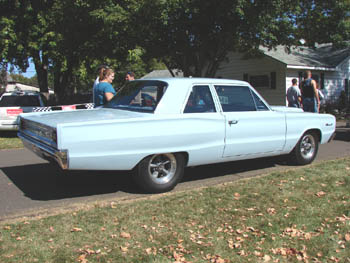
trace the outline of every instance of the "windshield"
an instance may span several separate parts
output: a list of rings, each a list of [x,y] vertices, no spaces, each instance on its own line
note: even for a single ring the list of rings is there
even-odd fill
[[[161,99],[167,87],[167,83],[162,81],[142,80],[137,80],[129,82],[123,87],[118,91],[111,101],[104,106],[106,108],[112,108],[128,110],[143,112],[153,112]]]
[[[0,101],[0,107],[16,107],[14,106],[21,107],[40,106],[39,96],[27,95],[16,95],[14,96],[3,96]]]

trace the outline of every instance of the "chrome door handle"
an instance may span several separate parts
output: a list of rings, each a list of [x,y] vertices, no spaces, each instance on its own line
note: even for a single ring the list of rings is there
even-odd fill
[[[237,124],[238,122],[238,120],[229,120],[228,123],[231,127],[232,124]]]

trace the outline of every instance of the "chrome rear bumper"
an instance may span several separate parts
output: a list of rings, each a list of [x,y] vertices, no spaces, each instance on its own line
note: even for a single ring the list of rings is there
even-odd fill
[[[18,133],[18,137],[22,140],[24,146],[35,153],[36,154],[40,157],[46,160],[52,161],[53,160],[57,162],[60,166],[64,170],[69,168],[68,155],[68,151],[66,150],[59,150],[51,146],[45,144],[26,135],[22,133]]]

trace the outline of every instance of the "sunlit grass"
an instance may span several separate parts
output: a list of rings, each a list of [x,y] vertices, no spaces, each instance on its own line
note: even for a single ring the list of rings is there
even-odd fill
[[[23,146],[22,142],[21,141],[17,136],[17,133],[15,132],[7,132],[4,131],[0,132],[0,150],[5,149],[22,148]]]
[[[75,211],[70,213],[0,226],[0,262],[195,262],[350,262],[350,158],[325,162],[284,172],[277,172],[264,176],[199,190],[160,195],[156,198],[128,203],[110,203],[106,205],[98,205],[93,209],[86,211]]]

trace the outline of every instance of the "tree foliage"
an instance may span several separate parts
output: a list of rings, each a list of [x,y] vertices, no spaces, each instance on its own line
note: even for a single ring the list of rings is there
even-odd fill
[[[0,0],[0,61],[2,65],[12,64],[25,72],[31,59],[35,65],[38,83],[41,91],[47,91],[49,82],[53,81],[55,93],[62,99],[75,90],[90,86],[96,76],[96,69],[100,63],[107,64],[116,70],[118,82],[122,82],[126,71],[136,71],[138,77],[154,68],[162,68],[164,64],[169,69],[181,69],[186,76],[200,76],[213,77],[221,63],[230,51],[241,51],[250,54],[257,54],[260,46],[272,48],[278,45],[300,45],[300,39],[304,39],[307,45],[312,46],[316,43],[332,42],[338,47],[350,38],[350,0],[344,0],[273,0],[269,1],[241,0],[202,1],[198,0],[107,0],[102,2],[93,0]]]
[[[262,1],[234,0],[210,1],[190,0],[145,0],[140,11],[135,14],[137,24],[142,27],[140,40],[152,57],[158,57],[170,68],[181,68],[186,76],[204,76],[211,77],[215,75],[219,65],[225,58],[229,51],[241,51],[256,54],[260,46],[272,48],[278,45],[300,45],[299,39],[304,38],[309,46],[315,43],[334,42],[338,43],[349,39],[349,20],[345,21],[349,15],[349,1],[331,1],[299,0],[295,1],[283,0]]]

